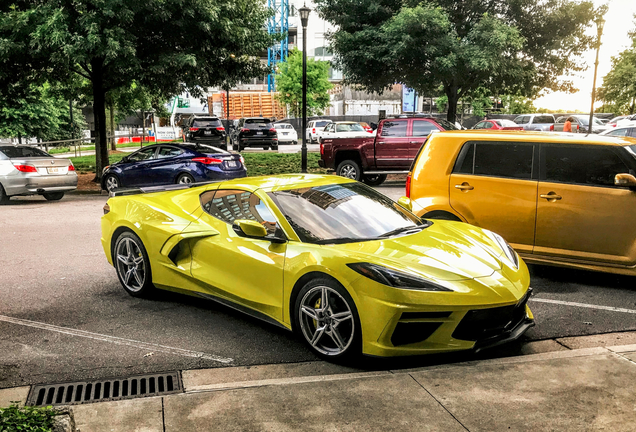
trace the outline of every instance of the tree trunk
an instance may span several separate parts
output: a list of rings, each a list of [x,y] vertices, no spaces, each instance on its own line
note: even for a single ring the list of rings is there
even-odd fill
[[[110,128],[111,144],[111,148],[112,152],[117,150],[116,145],[116,140],[114,130],[114,109],[112,101],[109,106],[110,122]]]
[[[96,163],[96,171],[95,182],[100,182],[102,174],[103,168],[109,165],[108,147],[107,143],[106,122],[105,94],[101,62],[95,62],[92,64],[93,78],[92,76],[95,127],[96,136],[95,137]]]
[[[457,87],[450,86],[445,88],[445,93],[448,99],[448,105],[447,120],[454,124],[456,121],[456,116],[459,97],[458,96],[458,91]]]

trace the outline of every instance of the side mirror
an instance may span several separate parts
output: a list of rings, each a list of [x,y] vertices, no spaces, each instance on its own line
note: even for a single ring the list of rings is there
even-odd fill
[[[238,219],[233,222],[232,227],[233,229],[239,236],[251,238],[263,238],[267,236],[267,231],[265,227],[256,221],[248,220],[244,220]]]
[[[398,205],[399,205],[410,212],[412,212],[412,206],[410,198],[406,197],[407,196],[403,196],[397,201]]]
[[[632,188],[636,188],[636,178],[634,175],[630,174],[617,174],[615,177],[615,184],[616,186],[620,186]]]

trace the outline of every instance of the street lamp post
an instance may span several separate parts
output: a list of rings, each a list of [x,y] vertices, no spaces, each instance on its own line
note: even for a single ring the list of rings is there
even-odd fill
[[[307,101],[307,86],[306,59],[307,45],[306,41],[307,39],[306,34],[308,18],[311,10],[304,5],[303,7],[298,9],[303,30],[303,61],[302,84],[302,132],[303,136],[302,140],[301,159],[301,173],[307,173],[307,146],[306,139],[307,117],[307,109],[306,105]]]
[[[591,106],[589,118],[588,129],[588,133],[592,133],[593,127],[594,106],[596,94],[596,90],[597,70],[599,62],[599,54],[601,43],[601,38],[605,21],[601,16],[596,23],[597,25],[597,35],[596,58],[595,63],[592,93]]]

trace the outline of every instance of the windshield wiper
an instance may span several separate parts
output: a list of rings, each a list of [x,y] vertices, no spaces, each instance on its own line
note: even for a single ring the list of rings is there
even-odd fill
[[[385,233],[379,236],[379,238],[384,238],[393,236],[399,234],[412,232],[421,231],[431,225],[429,224],[422,224],[422,225],[403,227],[398,228]]]
[[[314,243],[319,245],[332,244],[353,243],[377,240],[377,238],[360,238],[344,237],[340,237],[342,238],[323,239],[315,241]]]

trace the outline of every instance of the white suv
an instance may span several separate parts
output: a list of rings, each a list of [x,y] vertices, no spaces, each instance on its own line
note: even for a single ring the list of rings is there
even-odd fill
[[[333,123],[333,121],[329,119],[319,119],[315,120],[308,121],[306,132],[305,130],[305,137],[308,143],[312,143],[316,142],[317,144],[319,137],[319,132],[328,124]]]

